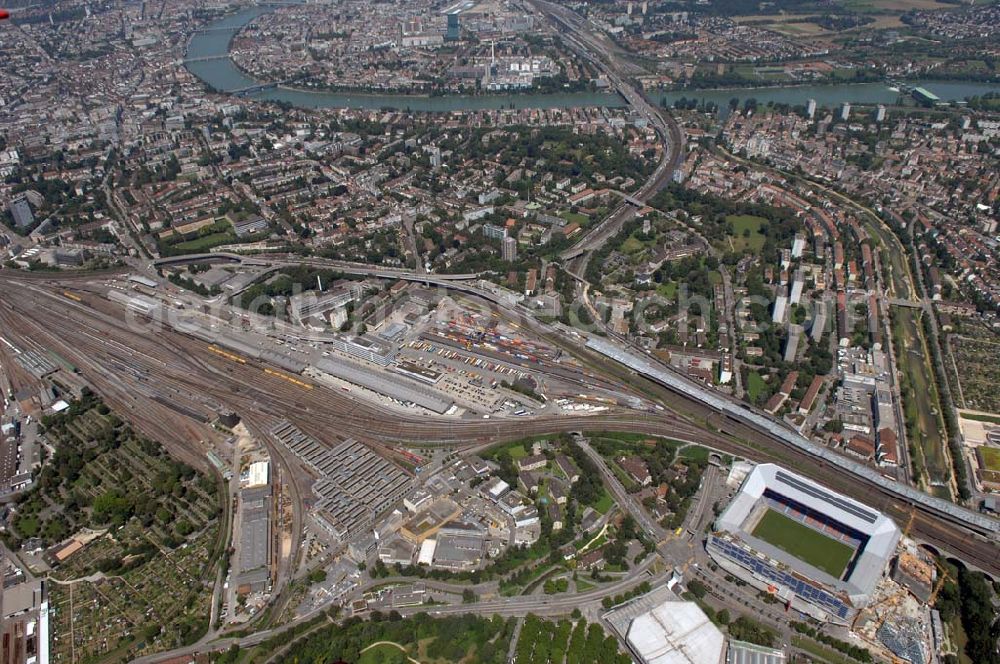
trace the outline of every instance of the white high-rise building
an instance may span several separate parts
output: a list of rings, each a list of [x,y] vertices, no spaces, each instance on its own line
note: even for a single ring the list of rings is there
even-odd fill
[[[851,108],[851,104],[848,102],[844,102],[841,107],[840,116],[841,120],[845,121],[849,120]]]
[[[815,99],[809,99],[807,103],[806,112],[807,110],[807,115],[809,119],[813,119],[815,115],[817,104]]]
[[[886,107],[881,104],[877,106],[875,118],[877,122],[883,122],[886,118]]]

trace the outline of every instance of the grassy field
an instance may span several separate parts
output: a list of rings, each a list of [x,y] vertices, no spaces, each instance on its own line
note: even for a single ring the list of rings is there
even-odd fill
[[[517,444],[507,449],[510,453],[512,458],[516,460],[525,457],[529,455],[523,444]]]
[[[364,649],[362,654],[358,661],[361,664],[379,664],[402,663],[408,661],[408,651],[394,644],[386,643],[377,643]]]
[[[765,218],[749,215],[728,215],[725,220],[733,226],[733,232],[728,239],[729,249],[740,253],[748,251],[761,252],[766,237],[760,231],[762,224],[766,223]]]
[[[799,559],[837,578],[841,578],[855,551],[847,545],[820,533],[803,524],[773,510],[769,510],[761,519],[753,531],[754,536],[777,547]]]
[[[236,235],[231,232],[220,232],[186,241],[173,245],[172,250],[176,253],[197,253],[205,251],[216,246],[233,242],[236,240]]]
[[[589,217],[581,213],[574,213],[566,210],[558,215],[570,223],[576,223],[583,227],[585,227],[590,221]]]
[[[919,311],[903,307],[893,307],[893,331],[898,367],[902,374],[901,387],[908,438],[911,444],[915,444],[922,467],[914,470],[922,470],[926,480],[934,486],[950,485],[951,469],[943,433],[945,429],[939,408],[939,397],[919,319]]]
[[[1000,449],[983,446],[979,447],[978,451],[983,460],[987,470],[996,472],[1000,472]]]
[[[622,244],[620,250],[624,253],[633,256],[640,254],[643,251],[655,244],[655,240],[653,238],[646,240],[642,240],[634,234],[628,237]]]
[[[863,13],[904,12],[915,10],[931,10],[948,8],[953,6],[934,0],[846,0],[843,4],[844,8]]]
[[[681,450],[679,454],[680,458],[687,460],[699,461],[707,463],[710,453],[709,449],[703,447],[692,445],[688,445]]]
[[[495,458],[502,450],[506,450],[515,461],[529,455],[533,443],[537,441],[548,441],[552,439],[552,436],[536,436],[506,443],[502,443],[490,448],[482,454],[483,457],[489,459]]]
[[[812,22],[797,22],[777,21],[775,22],[762,25],[763,28],[784,34],[793,37],[814,37],[829,34],[829,31],[816,23]]]
[[[792,645],[808,653],[818,661],[830,664],[854,664],[855,660],[848,657],[809,638],[798,635],[792,635]]]
[[[661,296],[671,301],[675,300],[677,291],[677,283],[673,281],[668,281],[668,282],[660,284],[656,287],[656,292]]]
[[[1000,416],[987,415],[979,413],[961,412],[959,416],[963,419],[984,422],[996,424],[1000,424]]]
[[[760,374],[752,371],[748,375],[748,379],[746,388],[751,400],[756,402],[759,396],[767,387],[767,386]]]
[[[606,489],[604,489],[601,497],[594,505],[594,509],[602,514],[606,514],[614,505],[614,501]]]

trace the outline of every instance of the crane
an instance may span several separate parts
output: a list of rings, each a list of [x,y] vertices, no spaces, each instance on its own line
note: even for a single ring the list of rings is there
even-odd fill
[[[927,605],[932,606],[935,604],[937,597],[945,582],[951,579],[951,576],[946,567],[935,557],[933,557],[933,561],[940,571],[940,575],[931,595],[928,600]]]

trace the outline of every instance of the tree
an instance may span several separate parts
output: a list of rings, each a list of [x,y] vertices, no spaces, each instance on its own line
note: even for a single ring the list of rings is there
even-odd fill
[[[747,617],[742,615],[731,623],[728,628],[730,636],[734,639],[745,641],[766,647],[773,647],[776,641],[776,636],[774,632],[765,627],[761,624]]]
[[[699,599],[704,598],[707,593],[707,588],[704,583],[703,583],[697,579],[693,579],[688,582],[687,586],[692,595]]]
[[[131,516],[133,508],[132,501],[117,490],[111,490],[95,498],[93,505],[93,519],[96,524],[110,524],[116,526],[123,525],[127,519]]]

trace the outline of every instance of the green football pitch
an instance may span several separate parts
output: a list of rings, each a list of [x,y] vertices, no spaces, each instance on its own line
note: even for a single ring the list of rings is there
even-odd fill
[[[855,552],[853,548],[774,510],[768,510],[757,524],[752,533],[756,537],[782,550],[800,560],[840,579]]]

